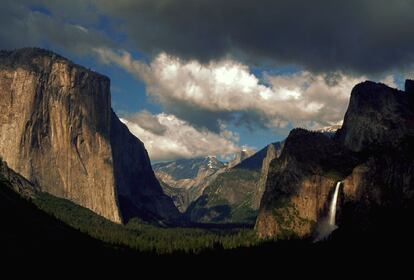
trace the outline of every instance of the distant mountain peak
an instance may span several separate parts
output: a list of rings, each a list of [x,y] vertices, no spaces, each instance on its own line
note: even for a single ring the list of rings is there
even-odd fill
[[[200,196],[210,180],[214,178],[215,175],[219,173],[225,168],[225,164],[219,160],[214,156],[209,155],[204,157],[189,159],[179,159],[175,161],[154,164],[153,168],[157,177],[161,181],[165,193],[173,198],[174,202],[180,211],[184,212],[187,208],[189,204]]]
[[[228,168],[233,168],[244,160],[255,154],[255,151],[252,149],[246,148],[244,148],[235,154],[235,158],[228,163]]]
[[[282,148],[282,142],[276,142],[268,145],[262,149],[245,158],[235,165],[234,164],[233,168],[244,169],[253,170],[257,171],[261,170],[263,162],[268,152],[268,148],[273,148],[277,150],[277,155],[281,153],[280,152]]]
[[[207,169],[212,169],[217,170],[224,167],[224,163],[220,161],[214,156],[208,156],[204,157],[188,159],[180,159],[173,161],[168,162],[164,162],[153,164],[153,170],[157,173],[163,172],[168,174],[175,180],[188,179],[192,179],[196,178],[200,170]]]
[[[215,157],[210,157],[209,155],[208,159],[208,163],[207,165],[210,169],[214,168],[214,164],[216,164],[216,160],[217,161]]]

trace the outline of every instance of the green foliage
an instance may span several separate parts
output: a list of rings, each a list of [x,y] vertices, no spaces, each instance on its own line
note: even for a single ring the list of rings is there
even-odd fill
[[[95,254],[101,256],[116,255],[118,251],[100,241],[90,237],[80,232],[59,220],[49,215],[34,205],[29,198],[22,196],[14,190],[10,182],[0,174],[0,219],[2,224],[0,234],[1,253],[6,255],[10,254],[15,259],[31,259],[31,257],[48,256],[56,256],[58,255],[84,257],[88,259],[92,258]]]
[[[221,174],[204,190],[203,195],[194,203],[190,206],[187,212],[192,221],[207,223],[226,223],[249,224],[254,224],[258,212],[252,206],[253,196],[257,188],[257,184],[260,179],[260,173],[258,172],[245,169],[232,169]]]
[[[288,239],[297,238],[294,228],[298,227],[302,227],[308,225],[313,226],[315,222],[311,220],[304,218],[299,215],[299,212],[295,206],[290,200],[285,198],[281,198],[274,203],[273,206],[272,214],[275,219],[277,223],[279,228],[279,232],[276,239]]]
[[[259,172],[246,169],[232,169],[227,172],[220,174],[221,175],[217,178],[220,178],[224,180],[233,180],[252,181],[258,181],[260,178],[260,174]]]
[[[42,194],[33,201],[39,208],[76,229],[93,237],[113,245],[122,247],[124,246],[129,247],[141,252],[150,252],[158,254],[168,254],[176,252],[193,253],[199,253],[206,250],[221,248],[226,249],[232,249],[242,247],[250,247],[259,243],[253,230],[249,229],[210,229],[188,228],[161,228],[145,223],[138,219],[131,219],[127,225],[122,225],[111,222],[87,209],[77,205],[67,200],[59,198],[46,194]]]

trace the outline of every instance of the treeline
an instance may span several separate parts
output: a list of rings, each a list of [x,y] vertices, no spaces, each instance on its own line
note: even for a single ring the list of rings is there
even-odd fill
[[[188,228],[163,228],[143,222],[136,218],[129,221],[127,225],[122,225],[114,223],[102,217],[87,209],[77,205],[67,200],[55,197],[51,195],[43,193],[33,201],[39,208],[74,228],[95,238],[103,241],[115,246],[131,248],[140,252],[146,252],[159,254],[184,253],[199,253],[206,250],[229,249],[256,246],[260,243],[252,229],[210,229]]]

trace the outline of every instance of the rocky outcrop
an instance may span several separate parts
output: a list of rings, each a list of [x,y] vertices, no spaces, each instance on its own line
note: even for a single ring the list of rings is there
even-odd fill
[[[35,197],[37,192],[39,192],[39,188],[12,170],[8,167],[6,162],[2,161],[0,157],[0,181],[5,182],[9,185],[11,189],[12,189],[17,193],[18,193],[25,198],[30,199]]]
[[[241,150],[235,154],[235,158],[228,163],[228,169],[230,169],[234,167],[242,162],[246,159],[250,157],[255,154],[254,150],[248,149],[243,149]]]
[[[283,140],[282,142],[278,142],[272,143],[268,145],[262,149],[251,155],[242,160],[241,162],[234,166],[234,168],[239,169],[255,170],[256,171],[261,172],[263,168],[263,164],[266,157],[271,156],[273,149],[268,155],[270,147],[271,149],[275,148],[276,156],[279,156],[283,147]]]
[[[396,90],[381,84],[366,82],[358,85],[353,89],[348,110],[342,127],[332,139],[320,133],[294,129],[287,139],[281,156],[272,162],[256,225],[257,234],[263,238],[269,237],[285,238],[293,236],[302,237],[311,236],[319,223],[327,216],[327,210],[336,182],[342,181],[338,204],[337,223],[340,229],[351,229],[359,231],[371,228],[390,213],[399,213],[394,220],[414,207],[414,161],[413,106],[410,102],[410,93]]]
[[[293,129],[287,138],[281,155],[271,163],[267,180],[266,187],[261,203],[256,225],[257,234],[262,238],[273,237],[286,238],[292,236],[305,237],[312,233],[320,217],[324,214],[328,204],[328,198],[338,180],[352,171],[355,159],[348,155],[345,150],[330,137],[320,132],[312,132],[301,129]]]
[[[261,175],[258,184],[258,186],[253,198],[252,205],[253,209],[259,209],[261,199],[265,190],[266,183],[269,171],[270,164],[272,160],[280,156],[281,152],[283,148],[283,142],[277,142],[269,145],[265,148],[266,154],[266,155],[262,161]]]
[[[349,105],[344,120],[342,128],[338,131],[337,136],[342,144],[351,151],[359,152],[363,151],[367,152],[375,148],[380,148],[384,146],[396,146],[402,138],[413,133],[414,127],[414,115],[413,106],[409,101],[410,94],[387,86],[383,84],[366,82],[356,85],[352,91]]]
[[[171,201],[163,193],[153,173],[143,144],[129,132],[112,111],[108,78],[77,65],[51,52],[38,49],[24,49],[15,51],[1,51],[0,56],[0,149],[0,154],[11,168],[45,191],[56,196],[66,198],[99,214],[115,222],[120,222],[130,217],[143,215],[165,219],[178,215]]]

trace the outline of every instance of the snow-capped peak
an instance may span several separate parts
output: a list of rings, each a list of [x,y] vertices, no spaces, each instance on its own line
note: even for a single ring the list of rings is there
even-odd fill
[[[214,168],[213,167],[213,159],[215,159],[215,156],[209,156],[207,157],[209,161],[208,160],[208,164],[207,164],[210,169]]]

